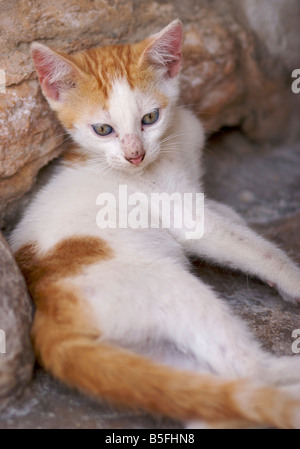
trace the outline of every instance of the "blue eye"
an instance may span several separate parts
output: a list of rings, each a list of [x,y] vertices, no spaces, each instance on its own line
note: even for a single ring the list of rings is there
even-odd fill
[[[159,109],[156,109],[151,112],[144,115],[142,119],[142,123],[145,125],[151,125],[155,123],[158,120],[159,116]]]
[[[113,132],[113,128],[109,125],[105,124],[93,124],[95,125],[91,125],[96,134],[100,135],[101,136],[106,136],[112,133]]]

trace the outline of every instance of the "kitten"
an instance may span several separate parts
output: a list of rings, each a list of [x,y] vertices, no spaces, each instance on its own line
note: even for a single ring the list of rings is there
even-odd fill
[[[276,287],[287,301],[300,303],[300,271],[283,252],[248,228],[240,216],[228,207],[206,199],[203,208],[193,208],[190,223],[177,226],[173,223],[168,227],[149,225],[149,216],[139,209],[139,226],[127,226],[121,223],[101,223],[97,198],[103,193],[109,199],[118,197],[122,185],[129,195],[138,194],[141,199],[150,199],[152,193],[175,194],[173,219],[182,211],[180,199],[184,194],[202,192],[200,159],[204,136],[201,124],[189,110],[175,107],[179,94],[179,77],[182,61],[182,25],[178,19],[161,31],[136,44],[107,46],[67,55],[37,43],[32,44],[32,55],[43,93],[63,125],[78,145],[64,154],[55,173],[34,199],[10,237],[10,242],[36,306],[31,338],[37,355],[44,368],[65,383],[92,396],[166,415],[200,427],[230,427],[267,426],[283,428],[300,428],[300,357],[277,357],[263,351],[246,328],[232,313],[214,291],[191,273],[187,257],[193,254],[256,276]],[[191,220],[201,223],[204,217],[204,233],[196,238],[187,238]],[[107,214],[111,219],[126,206],[120,198],[115,211],[107,201]],[[192,203],[184,203],[183,212],[191,212]],[[162,220],[157,209],[155,219]],[[128,215],[134,210],[128,204]]]

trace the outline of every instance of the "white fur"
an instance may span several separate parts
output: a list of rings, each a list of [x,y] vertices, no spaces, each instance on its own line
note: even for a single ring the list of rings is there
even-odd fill
[[[300,301],[300,271],[285,254],[249,229],[238,215],[228,207],[206,200],[205,205],[205,234],[200,240],[185,240],[185,229],[99,229],[96,223],[97,208],[96,199],[100,192],[108,192],[117,195],[119,185],[127,185],[129,192],[141,192],[150,197],[151,192],[202,192],[202,187],[199,179],[201,172],[200,159],[204,136],[201,124],[189,111],[175,107],[173,98],[178,94],[175,80],[170,80],[166,90],[170,98],[170,105],[162,111],[160,120],[145,131],[141,131],[141,118],[148,112],[160,106],[152,95],[130,89],[124,80],[116,80],[111,94],[109,113],[100,109],[87,118],[84,114],[81,122],[76,124],[73,137],[92,158],[90,162],[72,167],[60,166],[49,182],[39,193],[26,211],[23,218],[11,236],[10,243],[14,251],[29,242],[36,241],[41,252],[49,250],[62,239],[76,235],[90,235],[104,239],[114,252],[114,257],[84,268],[81,274],[69,279],[70,283],[79,288],[86,301],[91,305],[103,339],[147,353],[174,364],[214,373],[227,378],[247,376],[261,382],[288,384],[300,381],[300,358],[275,358],[261,350],[244,326],[208,286],[190,273],[186,255],[193,253],[211,260],[237,268],[275,284],[284,297],[294,302]],[[120,139],[128,133],[141,136],[146,153],[143,163],[137,168],[124,159]],[[88,124],[109,121],[117,134],[103,138],[94,134]],[[164,357],[160,349],[166,342],[175,348],[174,357]]]

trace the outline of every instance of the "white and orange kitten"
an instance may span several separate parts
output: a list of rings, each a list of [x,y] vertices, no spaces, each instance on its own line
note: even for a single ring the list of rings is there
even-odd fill
[[[105,203],[107,217],[115,217],[125,205],[119,198],[120,186],[125,187],[128,195],[136,194],[150,202],[153,192],[172,196],[173,217],[180,213],[181,199],[186,193],[194,194],[202,192],[200,160],[204,137],[202,125],[189,110],[176,107],[179,94],[179,76],[182,59],[182,24],[177,19],[161,31],[136,44],[106,46],[68,55],[37,43],[32,45],[32,55],[43,93],[76,144],[64,154],[52,177],[35,197],[11,236],[10,243],[36,306],[31,338],[38,358],[44,368],[65,383],[92,396],[166,415],[199,427],[231,427],[266,426],[285,428],[300,428],[300,356],[278,358],[264,351],[214,291],[191,273],[187,256],[194,255],[241,270],[275,286],[285,300],[300,303],[300,270],[283,252],[248,228],[241,217],[228,207],[205,198],[204,208],[194,208],[190,215],[196,223],[204,223],[204,234],[195,238],[187,238],[188,224],[164,226],[157,225],[163,217],[156,216],[156,226],[149,226],[149,216],[140,209],[133,227],[123,223],[100,223],[98,198],[101,193],[117,200]],[[127,204],[128,217],[135,205]]]

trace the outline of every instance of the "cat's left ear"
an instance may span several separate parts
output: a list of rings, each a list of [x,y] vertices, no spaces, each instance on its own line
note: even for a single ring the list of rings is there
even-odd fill
[[[181,21],[177,19],[171,23],[161,31],[149,38],[150,42],[144,51],[142,57],[143,61],[146,61],[151,64],[164,71],[166,76],[170,78],[177,76],[181,68],[182,58],[183,27]]]
[[[55,101],[56,102],[61,101],[64,92],[65,92],[76,85],[76,80],[80,75],[79,70],[75,64],[65,55],[53,50],[46,46],[39,43],[34,42],[31,47],[31,53],[42,90],[46,98],[51,102]]]

